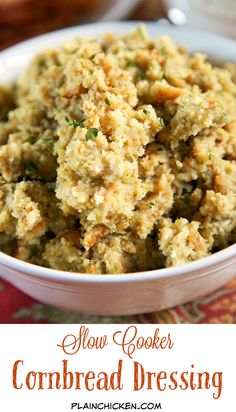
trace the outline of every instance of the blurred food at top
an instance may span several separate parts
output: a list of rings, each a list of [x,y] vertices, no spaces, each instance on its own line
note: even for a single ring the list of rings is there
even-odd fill
[[[104,16],[109,19],[113,18],[123,18],[128,17],[130,12],[139,4],[139,0],[129,0],[128,2],[123,0],[70,0],[68,1],[62,0],[0,0],[0,47],[6,47],[10,44],[35,35],[60,28],[81,23],[86,23],[99,20]]]

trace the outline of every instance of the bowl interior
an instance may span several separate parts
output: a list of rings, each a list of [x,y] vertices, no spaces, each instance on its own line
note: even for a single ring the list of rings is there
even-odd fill
[[[27,65],[35,54],[41,50],[59,45],[63,42],[78,36],[97,38],[103,33],[108,32],[112,32],[119,35],[127,32],[137,26],[137,22],[104,22],[100,23],[83,25],[53,32],[36,37],[18,44],[2,52],[0,56],[0,71],[1,83],[11,83]],[[226,259],[232,259],[236,254],[236,244],[203,259],[172,268],[166,268],[145,272],[120,275],[94,275],[74,274],[41,267],[24,262],[0,252],[0,263],[13,268],[33,275],[68,280],[75,280],[75,275],[78,280],[83,281],[96,281],[100,280],[109,281],[132,281],[145,279],[162,278],[168,276],[176,276],[184,272],[188,272],[218,263]],[[236,42],[228,38],[202,31],[192,30],[185,28],[172,27],[167,23],[148,22],[146,25],[151,36],[155,37],[162,34],[170,35],[179,44],[186,45],[188,50],[192,53],[197,52],[202,52],[207,54],[214,62],[231,61],[236,63]]]

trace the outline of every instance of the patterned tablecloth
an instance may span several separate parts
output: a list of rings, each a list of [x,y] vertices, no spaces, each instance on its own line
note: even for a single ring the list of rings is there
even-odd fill
[[[91,316],[73,313],[42,304],[27,296],[9,284],[1,280],[0,283],[0,323],[4,324],[9,323],[110,323],[157,323],[161,324],[168,323],[227,323],[231,324],[236,323],[236,279],[219,290],[210,295],[186,304],[167,310],[155,313],[134,316],[114,317],[105,317]]]

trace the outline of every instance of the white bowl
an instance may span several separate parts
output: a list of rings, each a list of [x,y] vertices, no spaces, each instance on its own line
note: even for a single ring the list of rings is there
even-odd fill
[[[202,295],[207,294],[220,287],[236,275],[236,244],[205,258],[191,263],[176,267],[131,274],[113,275],[92,275],[72,273],[49,269],[26,263],[0,252],[0,272],[2,277],[29,295],[45,303],[74,311],[102,315],[119,315],[140,313],[156,311],[192,300]],[[37,51],[46,47],[58,45],[66,39],[81,35],[96,37],[103,32],[111,31],[119,34],[129,31],[137,23],[125,22],[114,22],[86,25],[62,30],[37,37],[14,46],[2,52],[0,58],[0,74],[1,82],[11,82],[22,70]],[[206,53],[216,60],[236,60],[236,43],[232,40],[205,32],[192,31],[184,28],[176,28],[155,23],[147,23],[148,28],[152,36],[164,33],[171,35],[178,43],[186,44],[190,51],[201,51]]]

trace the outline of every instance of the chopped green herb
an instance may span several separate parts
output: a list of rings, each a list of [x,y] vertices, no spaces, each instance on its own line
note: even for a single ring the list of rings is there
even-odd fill
[[[134,159],[130,156],[129,155],[128,160],[131,164],[132,163],[134,162]]]
[[[212,156],[210,152],[208,159],[209,159],[210,161]]]
[[[30,144],[34,144],[36,142],[37,138],[34,136],[29,136],[25,141],[25,142],[29,142]]]
[[[135,67],[135,63],[133,62],[127,62],[125,66],[127,68]]]
[[[40,58],[38,61],[39,66],[44,66],[46,62],[44,58]]]
[[[102,52],[97,52],[99,53],[96,53],[89,57],[91,58],[89,58],[94,64],[99,65],[94,61],[94,57],[95,58],[97,54],[101,53]]]
[[[80,127],[84,127],[84,123],[86,120],[86,116],[82,117],[78,122]]]
[[[71,51],[70,50],[70,54],[74,54],[78,49],[79,48],[76,48]]]
[[[62,66],[61,65],[61,63],[59,62],[55,62],[55,66],[58,67]]]
[[[142,80],[144,80],[146,77],[146,73],[143,71],[142,71],[137,75],[136,79],[137,81]]]
[[[149,117],[151,113],[149,113],[151,112],[145,109],[143,109],[143,113],[147,116]]]
[[[160,146],[155,150],[160,151],[164,151],[164,148],[161,146]]]
[[[147,203],[147,207],[148,205],[151,209],[155,204],[155,203],[151,201]]]
[[[91,76],[94,72],[94,70],[89,70],[89,74],[90,72]]]
[[[79,58],[80,57],[81,58],[85,58],[84,54],[80,54]]]
[[[188,198],[187,198],[182,197],[178,199],[185,203],[190,203],[191,200]]]
[[[162,79],[166,80],[167,79],[165,70],[162,74]]]
[[[110,101],[106,96],[105,101],[105,103],[108,105],[110,105]]]
[[[160,116],[159,120],[161,127],[164,128],[165,127],[165,123],[163,118],[161,117]]]
[[[86,141],[93,140],[97,137],[98,133],[98,129],[96,128],[91,128],[87,130],[86,135]]]
[[[49,144],[53,143],[53,139],[52,136],[45,136],[44,138],[43,136],[43,141],[44,141]]]
[[[165,45],[161,46],[159,50],[160,50],[161,53],[164,53],[166,51],[166,47],[164,46]]]
[[[94,54],[90,56],[90,60],[93,60],[97,54],[96,52],[95,54]]]
[[[145,33],[143,25],[139,25],[141,26],[138,26],[137,30],[140,35],[142,38],[143,39],[145,39],[146,35],[145,37]]]
[[[30,161],[26,164],[26,168],[25,168],[27,172],[32,173],[36,172],[37,171],[37,167],[35,165],[32,161]]]
[[[65,119],[68,124],[69,125],[73,127],[74,129],[79,126],[82,127],[84,127],[84,123],[86,119],[85,115],[81,120],[71,119],[70,119],[67,117],[65,117]]]

